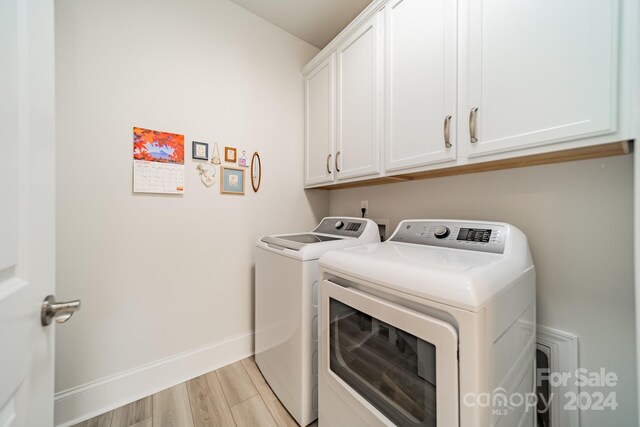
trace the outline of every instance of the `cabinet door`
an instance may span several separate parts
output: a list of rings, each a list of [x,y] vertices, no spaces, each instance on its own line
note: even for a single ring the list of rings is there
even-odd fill
[[[380,69],[379,56],[378,15],[362,26],[338,48],[336,53],[337,69],[337,133],[336,166],[337,178],[342,179],[378,173],[380,152],[379,138],[379,99],[380,95],[379,82]]]
[[[469,91],[460,98],[460,120],[469,120],[469,131],[462,133],[471,157],[497,153],[575,139],[608,134],[616,131],[617,80],[618,68],[617,48],[619,35],[618,20],[619,0],[611,0],[474,0],[468,2],[468,21],[469,35],[468,66],[461,67],[461,80],[466,78]],[[474,121],[470,111],[477,108],[475,124],[476,142],[471,139]]]
[[[309,74],[305,78],[305,186],[329,182],[333,181],[333,151],[335,140],[335,72],[334,55],[332,55]]]
[[[456,158],[455,138],[456,62],[457,2],[453,0],[392,0],[385,8],[385,170],[392,171],[450,160]],[[445,142],[445,130],[448,124],[450,145]],[[450,115],[449,123],[445,122]]]

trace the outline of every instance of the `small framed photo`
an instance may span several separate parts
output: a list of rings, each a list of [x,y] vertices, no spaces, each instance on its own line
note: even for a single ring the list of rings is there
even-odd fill
[[[237,159],[236,148],[230,147],[225,147],[225,161],[228,162],[235,163]]]
[[[208,160],[209,155],[208,154],[208,150],[209,146],[208,143],[200,142],[196,141],[192,141],[192,158],[195,159],[204,160]]]
[[[220,179],[221,188],[220,190],[221,194],[229,194],[244,195],[245,175],[245,169],[236,168],[221,166],[221,181]]]

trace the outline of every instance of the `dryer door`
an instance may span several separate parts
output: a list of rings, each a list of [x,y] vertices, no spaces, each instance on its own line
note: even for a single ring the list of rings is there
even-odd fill
[[[458,426],[458,388],[457,331],[449,324],[352,288],[346,288],[325,279],[321,286],[321,338],[320,347],[321,369],[331,388],[339,394],[342,399],[353,400],[350,404],[373,415],[381,425],[444,427]]]

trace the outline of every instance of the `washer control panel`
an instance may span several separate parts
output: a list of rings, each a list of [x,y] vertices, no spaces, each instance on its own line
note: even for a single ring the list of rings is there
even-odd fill
[[[312,232],[319,233],[337,235],[343,236],[358,237],[363,233],[367,223],[365,220],[360,220],[353,218],[325,218]]]
[[[502,254],[504,251],[507,229],[505,225],[491,223],[452,221],[411,220],[401,222],[390,240],[399,242],[461,249]]]

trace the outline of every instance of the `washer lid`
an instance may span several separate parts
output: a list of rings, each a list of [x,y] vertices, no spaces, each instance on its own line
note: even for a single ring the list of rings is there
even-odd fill
[[[505,238],[504,253],[492,253],[393,241],[350,248],[327,252],[320,259],[320,266],[332,273],[369,282],[420,298],[439,302],[472,311],[477,311],[486,305],[496,296],[533,268],[526,238],[517,228],[504,223]]]
[[[261,239],[261,241],[266,243],[284,247],[289,249],[298,250],[307,245],[343,239],[342,237],[336,237],[310,233],[304,233],[302,234],[297,234],[273,236],[266,236]]]
[[[326,251],[345,248],[361,244],[371,243],[380,241],[378,226],[375,222],[369,219],[345,217],[325,217],[314,230],[310,232],[265,236],[260,238],[256,244],[258,248],[302,261],[316,260]]]

